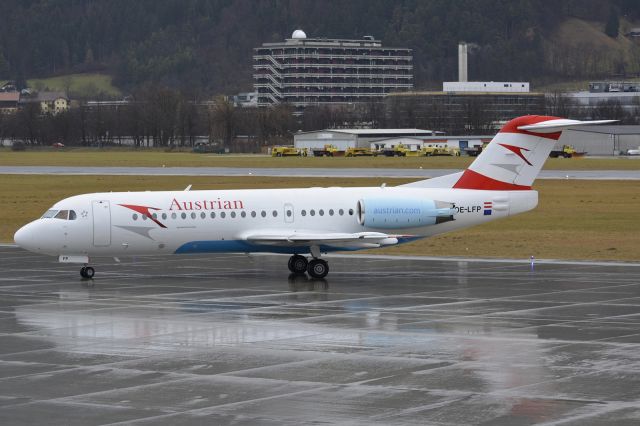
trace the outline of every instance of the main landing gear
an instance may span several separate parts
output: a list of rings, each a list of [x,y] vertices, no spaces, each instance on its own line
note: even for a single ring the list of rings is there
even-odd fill
[[[328,263],[324,260],[316,257],[309,261],[303,256],[296,254],[289,258],[288,267],[291,272],[295,274],[304,274],[306,271],[311,277],[320,279],[326,277],[329,271]]]
[[[87,266],[83,266],[80,270],[80,274],[82,278],[91,279],[94,277],[95,273],[95,271],[93,267]]]

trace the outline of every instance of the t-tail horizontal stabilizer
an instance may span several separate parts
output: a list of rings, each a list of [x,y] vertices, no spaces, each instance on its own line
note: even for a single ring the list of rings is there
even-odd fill
[[[403,185],[405,187],[474,189],[479,190],[530,190],[535,179],[538,175],[555,144],[564,130],[578,126],[613,123],[617,120],[580,121],[548,116],[529,115],[516,118],[506,123],[473,163],[463,172]]]

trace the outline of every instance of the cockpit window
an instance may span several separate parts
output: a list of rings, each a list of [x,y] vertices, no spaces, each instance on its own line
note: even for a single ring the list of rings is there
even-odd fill
[[[54,218],[59,219],[67,220],[68,218],[69,211],[67,210],[60,210],[54,217]]]
[[[58,210],[49,210],[45,212],[41,218],[51,218],[55,216],[58,212]]]
[[[72,210],[69,211],[69,215],[68,219],[71,220],[75,220],[77,217],[76,212]]]

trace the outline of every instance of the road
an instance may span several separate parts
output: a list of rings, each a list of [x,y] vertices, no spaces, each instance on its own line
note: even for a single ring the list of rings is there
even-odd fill
[[[285,176],[300,177],[350,177],[357,178],[374,177],[428,179],[460,171],[455,169],[396,169],[374,168],[353,168],[349,169],[333,168],[237,168],[215,167],[81,167],[56,166],[0,166],[0,174],[59,175],[143,175],[166,176],[246,176],[279,177]],[[539,179],[569,179],[592,180],[640,180],[640,170],[592,170],[588,171],[568,170],[542,170]]]

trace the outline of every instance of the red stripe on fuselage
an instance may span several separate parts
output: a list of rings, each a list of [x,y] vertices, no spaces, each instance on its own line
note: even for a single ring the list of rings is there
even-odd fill
[[[499,181],[483,175],[472,170],[467,169],[453,187],[453,188],[458,189],[490,190],[531,190],[531,186],[525,186]]]
[[[514,133],[525,134],[554,140],[558,140],[561,136],[561,132],[547,133],[540,133],[517,129],[521,126],[536,124],[545,121],[561,119],[560,118],[551,116],[529,115],[531,116],[524,116],[513,119],[503,126],[499,133]]]

